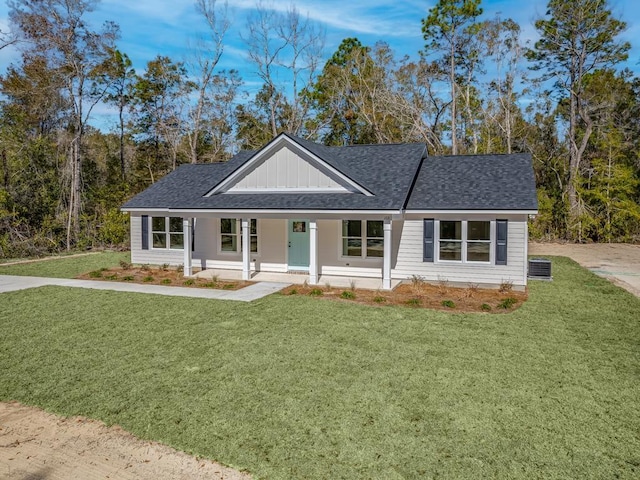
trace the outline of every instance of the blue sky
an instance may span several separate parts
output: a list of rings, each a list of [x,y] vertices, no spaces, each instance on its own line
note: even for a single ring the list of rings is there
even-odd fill
[[[356,36],[364,44],[371,45],[380,40],[389,43],[399,57],[406,55],[415,58],[424,43],[421,32],[421,20],[437,0],[300,0],[267,2],[266,4],[283,11],[293,3],[302,15],[307,15],[326,31],[325,58],[329,57],[344,38]],[[96,26],[104,20],[113,20],[121,26],[119,48],[130,56],[138,73],[143,72],[147,62],[159,54],[166,55],[177,61],[186,60],[199,32],[205,31],[205,27],[191,0],[102,0],[92,15]],[[247,61],[241,36],[246,24],[246,18],[256,4],[256,0],[228,0],[228,9],[231,27],[225,38],[225,52],[221,60],[220,68],[239,69],[247,90],[256,91],[258,79]],[[524,40],[535,41],[536,37],[533,21],[545,13],[547,0],[483,0],[482,5],[487,19],[499,12],[502,18],[513,18],[521,25]],[[627,22],[628,28],[623,37],[633,44],[627,66],[637,72],[640,68],[640,6],[636,0],[614,0],[610,2],[615,14]],[[8,64],[17,59],[17,51],[10,49],[0,50],[0,72],[4,72]],[[4,1],[0,6],[0,29],[6,30],[8,9]]]

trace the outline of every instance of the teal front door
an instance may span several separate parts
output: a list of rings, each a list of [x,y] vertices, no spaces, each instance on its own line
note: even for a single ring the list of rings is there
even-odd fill
[[[309,220],[289,220],[288,225],[288,266],[290,270],[309,270],[310,248],[309,225]]]

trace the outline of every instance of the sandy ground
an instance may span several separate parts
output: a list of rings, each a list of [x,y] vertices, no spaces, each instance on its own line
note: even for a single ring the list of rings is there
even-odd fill
[[[529,254],[534,256],[539,255],[552,255],[568,257],[597,274],[606,278],[637,296],[640,297],[640,245],[618,244],[577,244],[539,243],[529,242]]]
[[[200,460],[157,443],[140,440],[116,426],[108,427],[101,422],[78,417],[62,418],[31,407],[13,403],[0,403],[0,480],[81,480],[107,479],[130,480],[222,479],[231,480],[250,479],[248,475],[206,460]]]

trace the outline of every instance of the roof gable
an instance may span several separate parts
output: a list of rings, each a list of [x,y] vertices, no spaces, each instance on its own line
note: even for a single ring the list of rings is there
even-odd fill
[[[275,139],[216,185],[206,196],[221,194],[296,193],[356,193],[368,196],[373,194],[360,185],[317,153],[305,147],[295,138],[282,134]]]

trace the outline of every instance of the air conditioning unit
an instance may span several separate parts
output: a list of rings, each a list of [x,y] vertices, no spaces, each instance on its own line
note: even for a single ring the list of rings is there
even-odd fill
[[[528,279],[547,280],[552,280],[551,271],[551,262],[550,260],[538,258],[529,260],[528,265]]]

